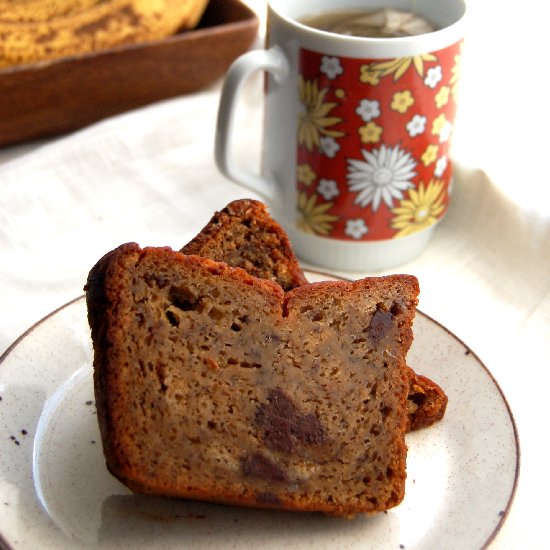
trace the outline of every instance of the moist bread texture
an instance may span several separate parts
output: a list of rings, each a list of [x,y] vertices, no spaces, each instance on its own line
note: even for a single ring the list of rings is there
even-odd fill
[[[255,507],[324,512],[342,516],[386,510],[402,502],[405,484],[408,371],[404,357],[412,341],[412,326],[419,286],[413,276],[392,276],[349,282],[327,282],[304,285],[285,294],[278,284],[251,276],[240,268],[163,248],[144,248],[130,242],[104,256],[90,272],[85,290],[94,350],[94,380],[99,424],[108,469],[132,490],[149,494],[198,499]]]
[[[224,262],[233,267],[241,267],[253,276],[274,281],[287,291],[307,283],[306,279],[292,248],[290,241],[285,231],[270,215],[265,205],[261,202],[249,199],[232,201],[222,210],[216,213],[196,237],[180,250],[186,254],[193,254]]]
[[[261,202],[249,199],[241,199],[229,203],[223,210],[216,212],[212,218],[196,237],[180,250],[187,254],[193,254],[224,262],[233,267],[241,267],[254,276],[274,281],[280,284],[285,291],[307,284],[307,280],[294,253],[289,239],[285,231],[270,215],[265,205]],[[431,426],[443,418],[446,410],[448,399],[441,387],[429,378],[409,369],[408,418],[408,432]]]

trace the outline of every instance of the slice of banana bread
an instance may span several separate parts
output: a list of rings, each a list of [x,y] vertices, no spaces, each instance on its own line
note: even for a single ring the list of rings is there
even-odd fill
[[[251,276],[242,269],[164,248],[144,248],[132,243],[122,246],[103,257],[89,273],[86,294],[94,351],[94,378],[98,416],[107,466],[112,473],[133,490],[150,494],[206,500],[256,507],[323,512],[343,516],[389,509],[403,500],[405,484],[408,372],[404,358],[412,340],[412,326],[419,285],[413,276],[370,277],[356,282],[327,282],[305,285],[285,293],[278,284]]]
[[[275,281],[287,291],[307,283],[307,280],[294,253],[286,232],[270,215],[265,205],[261,202],[249,199],[241,199],[229,203],[223,210],[216,212],[212,218],[196,237],[180,250],[187,254],[193,254],[224,262],[233,267],[240,267],[257,277]],[[446,410],[448,398],[440,386],[428,378],[409,369],[409,405],[408,430],[412,431],[430,426],[442,419]]]
[[[215,214],[198,235],[180,250],[186,254],[193,254],[224,262],[233,267],[241,267],[254,276],[275,281],[286,291],[307,283],[306,279],[292,248],[290,241],[285,231],[270,215],[264,204],[256,200],[244,199],[231,202],[223,209]]]

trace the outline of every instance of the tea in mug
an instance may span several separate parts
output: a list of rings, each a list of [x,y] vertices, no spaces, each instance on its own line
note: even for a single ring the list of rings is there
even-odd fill
[[[409,36],[433,32],[436,28],[426,20],[410,12],[391,9],[378,9],[374,10],[336,10],[308,16],[301,18],[300,23],[321,30],[333,33],[359,37],[390,38]]]

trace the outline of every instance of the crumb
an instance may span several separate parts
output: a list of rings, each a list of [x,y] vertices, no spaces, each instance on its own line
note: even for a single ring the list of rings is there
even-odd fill
[[[22,429],[21,432],[22,435],[27,435],[28,433],[26,429]]]
[[[93,401],[91,400],[89,400],[84,403],[89,406],[93,404]]]

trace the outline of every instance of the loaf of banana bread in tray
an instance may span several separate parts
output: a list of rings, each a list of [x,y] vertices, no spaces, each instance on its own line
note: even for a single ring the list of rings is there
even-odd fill
[[[180,250],[187,254],[194,254],[224,262],[233,267],[241,267],[254,276],[278,282],[286,291],[308,283],[293,250],[289,238],[284,230],[270,215],[265,205],[258,201],[250,199],[240,199],[230,203],[223,209],[215,214],[196,237]],[[448,399],[441,387],[429,378],[409,369],[408,416],[408,432],[431,426],[443,418],[446,410]]]
[[[108,469],[132,490],[149,494],[205,500],[244,506],[320,512],[342,516],[382,511],[401,503],[405,488],[408,373],[405,357],[413,337],[411,328],[417,302],[418,284],[414,277],[403,275],[364,279],[354,282],[326,282],[304,285],[286,293],[279,285],[215,261],[162,248],[143,248],[131,242],[107,254],[91,269],[85,289],[94,351],[94,382],[100,430]]]

